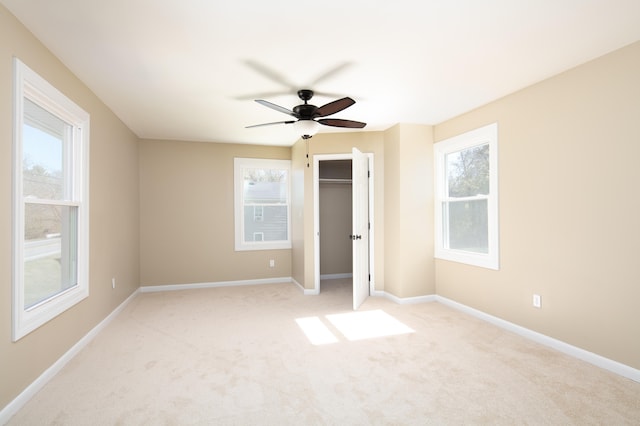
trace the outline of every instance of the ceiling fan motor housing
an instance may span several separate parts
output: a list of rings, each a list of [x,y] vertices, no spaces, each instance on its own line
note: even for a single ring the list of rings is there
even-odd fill
[[[316,106],[309,104],[304,104],[296,106],[293,109],[294,113],[301,119],[312,119],[315,117],[317,108]]]

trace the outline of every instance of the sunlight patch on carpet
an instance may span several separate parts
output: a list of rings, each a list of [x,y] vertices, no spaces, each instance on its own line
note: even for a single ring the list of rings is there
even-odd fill
[[[372,311],[354,312],[342,314],[327,315],[327,319],[350,341],[374,338],[411,333],[416,332],[392,316],[381,310],[374,310]]]
[[[381,310],[354,312],[339,314],[326,315],[326,318],[347,340],[352,341],[375,338],[412,333],[416,332],[392,316]],[[306,336],[313,345],[322,345],[340,342],[337,336],[324,324],[322,319],[317,317],[311,317],[299,318],[295,320]]]
[[[309,317],[305,318],[299,318],[295,320],[309,340],[314,345],[320,345],[334,343],[338,342],[338,340],[334,334],[327,328],[318,317]]]

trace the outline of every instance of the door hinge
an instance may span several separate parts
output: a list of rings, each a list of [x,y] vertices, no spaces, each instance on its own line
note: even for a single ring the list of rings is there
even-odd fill
[[[367,177],[370,178],[371,177],[371,173],[368,169],[367,173]]]
[[[369,283],[371,280],[371,276],[369,273],[368,278]]]

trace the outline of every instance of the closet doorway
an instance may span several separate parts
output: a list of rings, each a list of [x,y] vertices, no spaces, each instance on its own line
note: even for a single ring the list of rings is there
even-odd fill
[[[354,149],[354,153],[318,155],[314,156],[314,213],[315,273],[314,294],[321,294],[321,280],[332,280],[332,285],[343,282],[345,286],[351,285],[356,293],[348,292],[354,296],[354,310],[372,291],[373,281],[372,277],[373,229],[372,209],[373,201],[373,188],[372,179],[366,178],[365,186],[354,187],[352,179],[353,157],[360,152]],[[365,195],[364,208],[365,222],[368,222],[369,230],[354,231],[353,208],[363,197],[357,197],[358,193]],[[365,177],[372,166],[373,154],[359,154],[364,159]],[[356,267],[356,278],[364,276],[366,281],[359,280],[361,286],[357,289],[352,278]],[[356,306],[355,294],[360,294],[359,301]],[[361,201],[358,208],[361,213],[363,209]],[[362,238],[353,238],[356,233]]]

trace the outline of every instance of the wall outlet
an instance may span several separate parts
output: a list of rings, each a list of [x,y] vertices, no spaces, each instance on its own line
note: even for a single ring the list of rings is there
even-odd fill
[[[116,279],[114,278],[112,278],[112,288],[115,289],[116,285]]]
[[[532,304],[533,302],[533,307],[537,308],[541,308],[541,296],[537,294],[534,294]]]
[[[269,267],[272,268],[276,267],[275,266],[275,261],[274,259],[270,259],[269,263]]]

